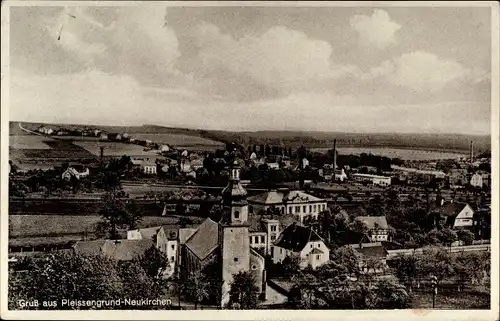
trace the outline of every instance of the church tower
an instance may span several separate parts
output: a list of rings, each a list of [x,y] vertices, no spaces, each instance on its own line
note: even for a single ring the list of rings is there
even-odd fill
[[[240,183],[240,172],[241,168],[235,159],[230,168],[228,185],[222,190],[222,202],[223,207],[222,216],[219,225],[219,244],[221,252],[222,274],[222,299],[221,306],[226,306],[229,301],[229,290],[233,279],[233,275],[241,271],[250,271],[250,250],[248,224],[248,211],[247,192]]]

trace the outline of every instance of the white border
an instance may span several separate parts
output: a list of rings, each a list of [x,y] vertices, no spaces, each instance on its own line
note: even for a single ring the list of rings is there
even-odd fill
[[[499,26],[499,3],[495,1],[481,1],[427,2],[421,1],[371,2],[277,2],[273,1],[265,2],[254,1],[244,2],[233,1],[229,2],[212,2],[208,1],[190,2],[175,1],[168,2],[168,6],[264,6],[343,7],[491,7],[492,50],[491,97],[492,108],[491,121],[492,153],[492,241],[491,310],[394,310],[386,311],[354,310],[350,311],[342,310],[306,311],[276,310],[232,311],[205,310],[189,311],[77,311],[7,311],[7,288],[8,268],[7,264],[8,242],[8,197],[7,193],[8,181],[8,163],[9,93],[8,89],[9,79],[9,20],[10,6],[73,6],[80,5],[105,6],[135,6],[144,3],[136,1],[132,2],[102,1],[89,2],[83,1],[3,1],[1,14],[2,40],[1,65],[1,164],[0,186],[1,200],[0,230],[1,260],[0,287],[0,310],[2,319],[74,320],[81,319],[109,320],[113,319],[128,320],[160,320],[164,319],[185,320],[249,320],[253,319],[264,320],[300,319],[315,320],[338,318],[345,320],[429,320],[499,320],[499,295],[498,291],[499,281],[499,257],[498,253],[499,241],[498,227],[499,223],[499,110],[500,103],[499,96],[500,83],[499,78],[499,45],[500,41]]]

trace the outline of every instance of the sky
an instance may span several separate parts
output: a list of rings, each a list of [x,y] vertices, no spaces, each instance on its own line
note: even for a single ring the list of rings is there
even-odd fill
[[[109,125],[132,125],[153,124],[178,127],[228,130],[297,130],[359,132],[442,133],[490,134],[491,57],[490,8],[418,7],[241,7],[169,7],[164,3],[124,4],[120,6],[53,6],[10,7],[10,120]]]

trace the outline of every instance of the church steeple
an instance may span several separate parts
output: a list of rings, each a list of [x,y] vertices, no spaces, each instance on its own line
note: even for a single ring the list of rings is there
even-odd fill
[[[221,223],[236,225],[246,224],[248,219],[248,211],[247,192],[241,184],[240,177],[241,168],[235,157],[229,169],[229,174],[228,185],[222,190],[223,213]]]

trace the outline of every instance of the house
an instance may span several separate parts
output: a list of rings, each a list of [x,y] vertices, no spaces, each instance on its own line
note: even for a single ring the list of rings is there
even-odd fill
[[[368,243],[372,242],[368,234],[359,232],[351,231],[345,231],[338,233],[337,237],[335,241],[339,246],[348,245],[355,245],[363,243]]]
[[[102,140],[108,140],[108,134],[104,132],[99,132],[98,135],[99,139]]]
[[[272,190],[249,198],[247,199],[250,205],[249,209],[250,213],[258,213],[262,211],[267,211],[273,209],[279,210],[280,214],[293,214],[297,217],[298,221],[303,222],[304,217],[308,216],[312,216],[313,218],[317,218],[320,212],[326,210],[327,206],[326,200],[316,197],[299,190],[285,191]]]
[[[175,272],[178,253],[178,227],[165,225],[166,226],[158,226],[127,231],[127,239],[132,240],[152,240],[157,248],[165,255],[169,262],[169,267],[164,275],[168,277],[172,275]]]
[[[381,242],[376,242],[372,243],[362,243],[353,245],[349,245],[360,255],[359,265],[362,272],[367,273],[384,273],[387,268],[387,260],[388,252],[382,244]]]
[[[459,186],[465,186],[469,182],[468,177],[468,170],[466,169],[454,169],[456,168],[449,170],[448,177],[449,183],[450,185]]]
[[[162,153],[164,152],[168,152],[170,151],[170,147],[168,145],[164,144],[160,145],[159,151]]]
[[[268,168],[274,170],[279,170],[280,168],[280,167],[279,163],[275,162],[269,162],[271,163],[267,163]]]
[[[53,129],[49,127],[48,127],[43,126],[39,127],[37,131],[43,134],[47,135],[51,135],[55,132],[54,131]]]
[[[180,255],[179,260],[180,274],[181,279],[185,279],[192,272],[198,271],[212,264],[217,264],[222,283],[220,305],[225,308],[229,302],[229,294],[234,274],[244,271],[250,272],[255,282],[260,298],[265,300],[266,284],[264,257],[250,246],[250,233],[249,229],[247,193],[240,182],[240,165],[235,161],[229,169],[229,182],[222,192],[222,215],[220,221],[216,222],[208,218],[196,228],[180,228],[179,233]]]
[[[260,249],[263,255],[271,255],[273,250],[273,246],[274,242],[278,239],[280,232],[280,221],[276,218],[266,218],[265,216],[255,215],[249,215],[249,224],[250,246],[255,249]]]
[[[65,136],[69,135],[69,131],[63,128],[59,128],[61,129],[56,130],[54,134],[58,136]]]
[[[474,222],[474,211],[470,205],[466,203],[460,202],[451,201],[449,202],[442,202],[442,206],[435,209],[434,212],[438,214],[440,218],[440,221],[444,221],[444,226],[452,228],[473,228]]]
[[[108,135],[108,139],[114,141],[118,141],[122,140],[122,135],[118,133],[109,133]]]
[[[486,173],[476,172],[477,173],[473,174],[470,181],[470,185],[479,188],[483,188],[484,185],[486,187],[490,186],[490,174]]]
[[[362,182],[369,182],[374,185],[383,186],[387,186],[391,185],[391,177],[382,176],[369,174],[363,174],[357,173],[352,175],[355,180]]]
[[[73,247],[75,253],[89,255],[103,255],[109,258],[119,261],[130,261],[136,258],[143,256],[148,249],[155,246],[152,240],[142,239],[137,240],[104,240],[82,241],[76,242]]]
[[[157,165],[156,163],[152,161],[146,160],[147,161],[143,161],[141,165],[142,172],[145,174],[157,174]]]
[[[333,177],[335,181],[340,181],[342,182],[347,179],[347,176],[344,169],[343,168],[341,169],[335,169],[334,172],[334,177]]]
[[[356,219],[366,224],[368,228],[368,234],[372,242],[380,242],[389,240],[389,231],[387,221],[385,216],[357,216]]]
[[[272,259],[274,263],[282,262],[286,257],[291,256],[298,257],[300,260],[299,267],[304,268],[310,266],[314,269],[329,261],[329,256],[330,250],[325,244],[323,240],[312,228],[303,226],[297,223],[293,223],[284,230],[280,235],[274,246],[273,251]]]
[[[70,181],[69,180],[73,177],[77,178],[75,179],[80,179],[88,176],[90,173],[88,168],[80,164],[70,164],[67,169],[63,172],[62,177],[62,179]]]

